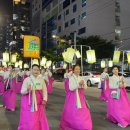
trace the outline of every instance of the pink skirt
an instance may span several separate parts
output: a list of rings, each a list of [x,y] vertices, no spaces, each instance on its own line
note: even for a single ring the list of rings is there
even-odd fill
[[[49,80],[50,81],[46,82],[47,90],[48,94],[52,94],[53,90],[53,85],[54,79],[50,77],[48,78]]]
[[[125,89],[126,88],[121,88],[120,91],[120,99],[115,99],[111,98],[111,94],[112,90],[109,91],[109,94],[107,106],[107,116],[108,120],[109,120],[114,123],[118,123],[122,125],[122,126],[126,126],[130,125],[130,99],[129,101],[127,93]]]
[[[3,101],[4,105],[6,108],[7,109],[12,110],[16,108],[16,93],[12,90],[11,89],[6,91],[5,91],[3,95]]]
[[[79,89],[79,94],[81,102],[82,108],[80,108],[80,109],[76,107],[76,93],[75,91],[71,91],[67,93],[66,98],[65,104],[64,107],[64,111],[63,111],[61,120],[60,125],[60,130],[92,130],[92,122],[91,118],[90,111],[86,104],[86,100],[84,95],[84,91],[83,89]]]
[[[31,112],[31,105],[29,103],[29,95],[24,95],[22,96],[21,105],[20,120],[20,121],[19,125],[18,130],[49,130],[49,127],[47,119],[42,103],[43,98],[42,95],[42,91],[38,91],[37,89],[36,94],[37,101],[38,107],[38,111]]]
[[[109,90],[109,80],[105,80],[105,82],[103,84],[103,88],[101,90],[100,100],[103,101],[107,101],[108,100]]]

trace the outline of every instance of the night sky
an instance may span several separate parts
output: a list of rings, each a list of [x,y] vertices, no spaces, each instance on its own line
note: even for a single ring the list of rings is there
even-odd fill
[[[0,15],[11,15],[12,13],[12,9],[13,3],[12,5],[13,1],[12,3],[13,0],[0,0]]]

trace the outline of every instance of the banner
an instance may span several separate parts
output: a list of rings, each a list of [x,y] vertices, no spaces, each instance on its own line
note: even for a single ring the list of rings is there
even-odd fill
[[[24,57],[33,58],[40,58],[40,41],[39,37],[33,36],[24,36]]]

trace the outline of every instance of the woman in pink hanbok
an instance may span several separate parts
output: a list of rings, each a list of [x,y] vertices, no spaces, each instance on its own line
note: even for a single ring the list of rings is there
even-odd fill
[[[16,103],[16,86],[15,82],[16,84],[15,80],[14,67],[12,66],[11,65],[9,69],[6,73],[5,71],[4,79],[5,78],[4,88],[3,101],[4,105],[7,110],[15,111]]]
[[[32,75],[25,79],[22,86],[21,93],[22,94],[21,105],[20,120],[18,130],[49,130],[49,128],[47,118],[45,112],[45,108],[47,100],[47,92],[46,85],[43,79],[39,76],[40,70],[39,66],[35,64],[32,67]]]
[[[109,89],[109,76],[107,72],[108,72],[108,69],[106,68],[104,68],[103,73],[102,73],[100,78],[101,82],[100,87],[101,91],[100,100],[105,101],[107,101],[108,97]]]
[[[60,124],[60,130],[92,130],[92,122],[89,108],[85,97],[84,90],[85,89],[87,88],[86,83],[79,75],[80,75],[80,66],[76,65],[75,67],[74,65],[74,71],[73,75],[69,78],[69,90],[67,94],[66,95],[66,99],[62,116]]]
[[[126,126],[130,125],[130,101],[127,94],[125,87],[125,80],[123,76],[119,76],[118,73],[119,71],[118,66],[114,66],[112,70],[113,74],[113,76],[109,78],[109,86],[110,90],[109,91],[109,95],[107,105],[107,119],[114,123],[119,124],[117,125],[123,128],[128,127]]]

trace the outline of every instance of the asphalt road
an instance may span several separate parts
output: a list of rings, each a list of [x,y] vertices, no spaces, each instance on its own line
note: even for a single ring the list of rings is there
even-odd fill
[[[110,123],[109,121],[105,119],[106,109],[106,103],[99,101],[100,90],[95,86],[96,87],[91,87],[87,89],[86,94],[87,100],[88,100],[91,107],[91,112],[93,124],[93,130],[123,130],[115,124]],[[49,95],[49,99],[46,111],[49,122],[50,130],[59,130],[59,123],[61,115],[63,108],[65,98],[65,94],[64,89],[63,82],[55,82],[54,86],[54,90],[52,95]],[[20,100],[21,96],[19,94],[17,97],[17,107],[15,112],[11,112],[4,109],[5,108],[0,108],[0,130],[17,130],[18,125],[19,121],[20,107]],[[2,96],[0,96],[0,105],[2,102]],[[128,127],[124,129],[126,130],[130,130],[130,127]],[[130,96],[130,91],[129,93],[129,98]]]

